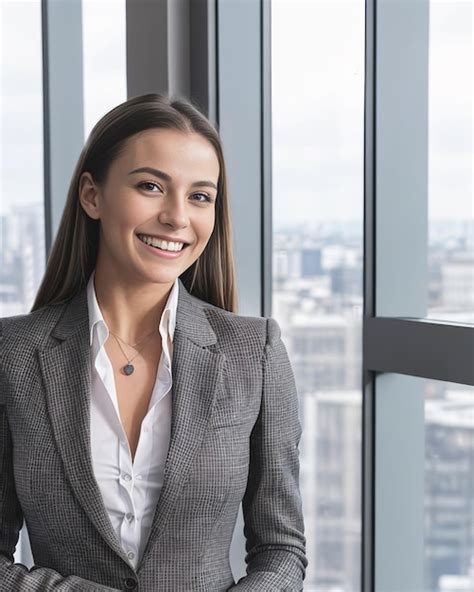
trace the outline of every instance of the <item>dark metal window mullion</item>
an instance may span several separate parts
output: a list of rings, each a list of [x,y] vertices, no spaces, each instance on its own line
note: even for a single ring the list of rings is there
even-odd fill
[[[376,73],[375,63],[376,55],[375,13],[376,9],[375,0],[365,0],[365,82],[364,105],[364,255],[363,283],[364,291],[363,315],[364,319],[363,332],[365,328],[365,319],[373,317],[375,313],[375,206],[375,181],[376,177],[375,162],[375,153],[376,137],[375,133],[376,113],[375,77]],[[361,591],[370,592],[374,591],[375,573],[375,407],[375,372],[365,368],[364,351],[362,356],[363,366],[361,391],[362,395],[362,435],[361,468],[362,481],[361,510]]]

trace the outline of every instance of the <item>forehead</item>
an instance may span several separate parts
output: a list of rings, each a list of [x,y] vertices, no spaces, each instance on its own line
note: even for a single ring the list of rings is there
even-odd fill
[[[211,175],[216,183],[219,172],[219,161],[213,146],[207,139],[196,133],[184,132],[168,129],[150,129],[138,133],[130,137],[126,142],[124,151],[119,158],[120,168],[128,166],[127,171],[142,166],[148,166],[160,168],[171,175],[188,176],[194,176],[204,174]]]

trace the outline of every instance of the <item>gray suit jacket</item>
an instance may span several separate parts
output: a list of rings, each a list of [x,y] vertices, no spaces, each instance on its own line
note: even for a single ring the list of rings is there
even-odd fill
[[[31,313],[0,319],[2,341],[0,355],[0,591],[136,590],[146,592],[302,591],[307,563],[301,499],[299,489],[299,443],[301,435],[296,388],[293,373],[277,322],[272,318],[244,316],[225,311],[191,295],[180,281],[174,342],[171,439],[165,466],[164,481],[143,559],[135,571],[114,533],[93,471],[90,446],[90,373],[86,287],[65,303],[49,305]],[[227,557],[241,500],[245,523],[247,575],[235,583]],[[35,565],[30,570],[12,560],[24,517],[27,526]]]

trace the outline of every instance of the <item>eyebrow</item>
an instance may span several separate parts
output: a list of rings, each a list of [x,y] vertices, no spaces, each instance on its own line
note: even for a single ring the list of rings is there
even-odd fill
[[[148,173],[160,178],[168,182],[172,182],[172,177],[166,173],[158,169],[151,167],[146,167],[141,167],[133,170],[128,173],[129,175],[142,172]],[[215,188],[217,191],[217,186],[213,182],[205,180],[197,181],[192,184],[192,186],[199,187],[205,187],[207,186]]]

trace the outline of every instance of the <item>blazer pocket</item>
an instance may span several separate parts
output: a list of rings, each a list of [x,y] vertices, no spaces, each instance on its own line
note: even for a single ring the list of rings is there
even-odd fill
[[[236,419],[221,417],[216,418],[213,416],[210,421],[209,428],[211,431],[215,431],[222,430],[226,428],[232,429],[236,429],[249,423],[249,419],[245,417]]]

